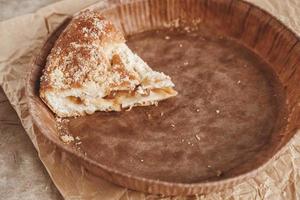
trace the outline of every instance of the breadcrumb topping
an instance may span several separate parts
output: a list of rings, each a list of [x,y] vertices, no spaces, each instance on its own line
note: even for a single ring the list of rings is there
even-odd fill
[[[118,31],[111,22],[107,21],[100,13],[87,10],[75,17],[58,39],[50,54],[47,59],[47,63],[42,77],[41,78],[41,91],[49,88],[54,89],[68,89],[74,87],[80,87],[88,82],[94,82],[103,86],[103,89],[108,88],[112,89],[116,86],[131,87],[130,82],[135,80],[138,78],[136,74],[126,71],[117,55],[114,57],[113,64],[105,54],[104,51],[105,46],[112,43],[124,43],[125,40],[121,32]]]

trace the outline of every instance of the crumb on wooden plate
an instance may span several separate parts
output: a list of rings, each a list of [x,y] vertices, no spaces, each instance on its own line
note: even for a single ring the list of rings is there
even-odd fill
[[[65,143],[69,143],[74,141],[74,137],[70,135],[64,135],[60,136],[61,140]]]
[[[222,171],[221,170],[217,170],[216,172],[218,177],[222,175]]]

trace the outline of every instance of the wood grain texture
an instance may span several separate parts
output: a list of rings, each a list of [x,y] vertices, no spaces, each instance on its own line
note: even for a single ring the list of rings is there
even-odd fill
[[[220,34],[232,39],[242,45],[239,51],[244,52],[253,51],[262,60],[254,65],[259,68],[267,62],[279,79],[286,93],[285,102],[287,113],[278,113],[278,118],[274,120],[274,131],[265,146],[255,157],[253,162],[246,162],[237,166],[231,171],[225,172],[225,176],[217,179],[201,179],[197,182],[164,181],[136,175],[117,170],[106,165],[93,157],[85,156],[82,152],[74,150],[72,146],[63,144],[57,135],[54,116],[38,97],[38,79],[45,64],[45,60],[56,39],[65,26],[61,26],[59,30],[51,36],[32,66],[32,72],[28,80],[27,94],[30,108],[35,124],[50,141],[69,153],[78,157],[78,161],[82,163],[92,172],[106,179],[123,186],[142,191],[169,195],[188,194],[206,193],[230,187],[254,175],[276,156],[280,150],[290,139],[299,127],[299,98],[300,92],[297,86],[300,79],[299,67],[300,69],[299,57],[300,53],[299,40],[292,32],[271,16],[253,5],[237,0],[170,0],[166,1],[151,0],[147,1],[140,1],[108,9],[103,13],[122,29],[127,36],[137,35],[139,32],[161,29],[173,24],[178,20],[182,28],[195,23],[195,21],[202,22],[196,25],[216,31],[216,35]],[[256,91],[259,91],[259,87],[255,85]],[[280,121],[288,121],[286,125]]]

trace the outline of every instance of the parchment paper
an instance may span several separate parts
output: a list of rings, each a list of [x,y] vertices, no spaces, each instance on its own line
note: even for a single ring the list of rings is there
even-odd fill
[[[30,67],[30,63],[33,55],[38,51],[49,34],[68,16],[98,1],[94,0],[88,0],[84,1],[76,0],[65,0],[43,8],[34,13],[14,18],[6,21],[0,22],[0,84],[3,88],[10,102],[17,113],[24,127],[36,149],[40,158],[53,181],[65,199],[104,199],[124,200],[127,199],[170,199],[170,197],[165,197],[145,194],[133,191],[117,186],[102,179],[94,176],[85,171],[85,169],[77,164],[75,159],[61,151],[51,144],[33,127],[24,95],[25,77]],[[298,132],[281,153],[279,158],[272,163],[264,170],[260,172],[257,176],[234,187],[225,191],[203,195],[200,194],[193,197],[173,197],[173,199],[271,199],[279,200],[282,199],[300,199],[300,132]],[[256,4],[268,11],[281,20],[295,32],[300,34],[300,0],[249,0],[248,1]],[[97,3],[102,8],[112,5],[116,1],[101,1]]]

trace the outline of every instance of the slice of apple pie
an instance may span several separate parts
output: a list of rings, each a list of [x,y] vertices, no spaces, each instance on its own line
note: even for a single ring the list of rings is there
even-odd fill
[[[40,96],[45,103],[49,106],[52,111],[61,117],[77,116],[94,113],[96,111],[118,111],[135,106],[143,106],[155,104],[159,101],[176,95],[178,93],[173,89],[174,85],[169,76],[159,72],[154,71],[138,56],[131,51],[125,43],[125,39],[121,32],[116,29],[113,24],[105,19],[100,13],[93,11],[84,11],[76,16],[57,40],[48,57],[46,65],[41,78],[40,87]]]

